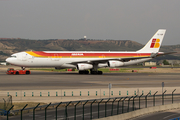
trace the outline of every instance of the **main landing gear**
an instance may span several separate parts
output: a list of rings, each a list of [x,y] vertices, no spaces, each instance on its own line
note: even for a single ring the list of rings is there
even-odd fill
[[[89,74],[89,71],[87,70],[83,70],[79,71],[79,74]]]
[[[96,63],[94,66],[93,64],[93,69],[90,69],[90,73],[93,74],[97,74],[102,75],[104,73],[102,71],[98,71],[98,68]]]
[[[90,70],[90,73],[93,74],[98,75],[102,75],[104,73],[102,71],[98,71]],[[87,70],[81,70],[80,69],[79,74],[89,74],[89,71]]]
[[[100,75],[104,73],[101,71],[96,71],[90,70],[90,74],[99,74]],[[89,74],[89,71],[87,70],[82,70],[84,71],[79,71],[79,74]]]
[[[99,74],[100,75],[104,73],[102,71],[98,71],[98,64],[93,64],[93,68],[91,69],[90,70],[90,74]],[[81,70],[80,69],[79,74],[89,74],[89,71],[87,70]]]
[[[100,75],[104,73],[101,71],[91,71],[91,74],[99,74]]]
[[[91,72],[90,71],[91,74],[102,75],[104,73],[101,71],[94,71],[90,70]],[[87,70],[81,70],[80,69],[79,74],[89,74],[89,71]]]

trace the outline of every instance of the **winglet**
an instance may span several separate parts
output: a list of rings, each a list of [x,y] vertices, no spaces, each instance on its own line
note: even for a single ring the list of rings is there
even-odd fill
[[[154,35],[143,48],[137,51],[138,52],[146,52],[155,53],[159,52],[160,47],[164,37],[166,30],[167,29],[159,29]]]

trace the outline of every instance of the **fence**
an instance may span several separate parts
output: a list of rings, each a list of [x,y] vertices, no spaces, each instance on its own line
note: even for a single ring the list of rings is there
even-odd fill
[[[121,88],[114,88],[110,89],[106,88],[98,89],[67,89],[49,90],[29,90],[5,91],[1,91],[0,96],[4,96],[13,95],[11,96],[15,98],[22,97],[22,98],[29,97],[62,97],[60,96],[65,97],[73,96],[76,97],[87,97],[89,96],[102,98],[100,97],[109,97],[109,94],[112,97],[128,96],[135,95],[139,95],[143,93],[146,94],[150,92],[154,92],[158,90],[159,92],[157,93],[161,94],[161,92],[162,88],[160,87],[156,88]],[[167,90],[169,90],[166,92],[170,93],[169,91],[171,91],[175,88],[169,87],[163,88]],[[178,92],[180,89],[180,87],[178,87],[177,90]]]
[[[84,120],[100,118],[121,114],[139,109],[146,108],[152,106],[156,106],[160,105],[176,103],[180,101],[180,94],[174,94],[175,89],[171,94],[166,94],[165,95],[166,91],[160,95],[156,95],[158,91],[150,95],[150,91],[148,94],[144,95],[143,94],[139,95],[123,97],[107,98],[99,99],[87,100],[77,101],[63,102],[51,104],[50,102],[48,105],[43,105],[37,104],[37,106],[31,108],[27,108],[28,104],[25,105],[22,109],[16,110],[10,110],[14,107],[13,106],[8,110],[7,111],[7,119],[14,120],[21,120],[32,117],[33,120],[37,119],[38,120],[45,119],[66,120],[80,120]],[[30,115],[24,114],[26,113],[30,113],[28,112],[33,113]],[[9,114],[13,114],[12,113],[16,115],[14,116],[9,116]]]
[[[12,105],[12,96],[11,95],[7,95],[9,96],[0,97],[0,109],[6,110],[10,108]]]
[[[39,91],[41,90],[31,91],[13,91],[1,92],[0,97],[1,95],[3,96],[7,96],[12,95],[14,97],[43,97],[41,96],[46,97],[56,97],[61,96],[65,97],[74,96],[78,97],[83,96],[81,97],[85,96],[84,97],[88,96],[105,97],[109,96],[109,95],[113,97],[113,96],[128,95],[133,95],[140,94],[144,92],[144,90],[140,91],[134,90],[122,90],[124,91],[117,90],[101,89],[94,89],[92,90],[56,90],[58,91],[54,90],[45,90]],[[146,90],[146,92],[152,91],[150,90]]]

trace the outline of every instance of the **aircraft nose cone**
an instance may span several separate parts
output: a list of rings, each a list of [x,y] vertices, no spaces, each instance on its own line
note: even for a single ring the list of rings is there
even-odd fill
[[[10,58],[7,58],[6,61],[8,63],[10,63]]]

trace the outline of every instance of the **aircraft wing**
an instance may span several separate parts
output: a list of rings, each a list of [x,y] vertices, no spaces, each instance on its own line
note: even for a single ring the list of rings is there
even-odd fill
[[[95,59],[91,60],[79,61],[75,61],[68,64],[71,64],[76,65],[80,63],[85,63],[92,64],[105,63],[111,60],[115,60],[125,62],[132,60],[139,59],[148,58],[152,58],[150,57],[131,57],[129,58],[111,58],[113,59],[109,58],[111,59],[107,58]]]
[[[169,52],[167,53],[161,52],[157,53],[151,53],[151,55],[146,57],[136,57],[122,58],[111,58],[113,59],[109,58],[104,58],[98,59],[100,58],[96,59],[90,60],[79,61],[75,61],[68,64],[71,64],[76,65],[80,63],[96,64],[101,63],[106,63],[111,60],[122,61],[123,62],[127,62],[131,60],[139,59],[148,58],[154,58],[158,56],[163,56],[164,55],[176,53],[177,52]]]

